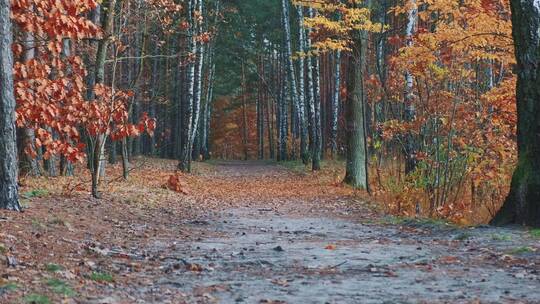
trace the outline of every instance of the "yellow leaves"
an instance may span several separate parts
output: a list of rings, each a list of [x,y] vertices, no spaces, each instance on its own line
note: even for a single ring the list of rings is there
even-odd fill
[[[378,23],[371,22],[371,13],[370,9],[362,6],[364,2],[356,0],[345,3],[341,3],[336,1],[323,0],[321,1],[292,1],[296,5],[306,6],[317,10],[317,15],[311,18],[305,18],[304,25],[312,29],[314,41],[312,47],[316,50],[322,52],[333,50],[349,50],[349,45],[351,42],[351,34],[356,31],[379,32],[383,31],[385,27]]]
[[[447,68],[441,65],[435,64],[436,63],[432,63],[428,65],[428,67],[433,76],[437,77],[438,79],[442,79],[446,77],[447,77],[449,72]]]

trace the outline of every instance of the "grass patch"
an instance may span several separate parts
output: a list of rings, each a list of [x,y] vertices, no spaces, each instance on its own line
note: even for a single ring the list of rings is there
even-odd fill
[[[492,240],[499,241],[510,241],[512,240],[512,236],[508,234],[492,234],[491,237]]]
[[[16,283],[12,282],[8,282],[0,286],[0,294],[2,294],[2,292],[9,292],[17,290],[19,287]]]
[[[295,160],[291,161],[281,161],[277,164],[287,169],[296,173],[306,173],[309,168],[309,166],[304,165],[301,160]]]
[[[455,240],[464,241],[469,239],[473,236],[469,233],[465,232],[463,233],[462,233],[458,235],[453,239]]]
[[[531,229],[529,232],[532,237],[535,238],[540,238],[540,229]]]
[[[453,224],[447,221],[442,219],[432,218],[420,218],[416,219],[410,219],[406,220],[406,223],[421,225],[432,226],[443,227],[454,226]]]
[[[45,270],[49,272],[57,272],[63,270],[63,267],[59,265],[52,263],[50,263],[45,265]]]
[[[71,225],[68,222],[61,218],[57,217],[52,217],[47,220],[47,224],[50,226],[61,226],[71,229]]]
[[[23,298],[25,303],[34,304],[50,304],[51,302],[47,296],[38,294],[31,294]]]
[[[45,226],[39,219],[35,218],[33,218],[31,221],[31,226],[36,230],[40,230],[46,228],[46,224]]]
[[[509,254],[517,255],[531,253],[535,251],[530,247],[524,246],[519,247],[515,248],[510,251],[509,250]]]
[[[6,245],[0,244],[0,254],[5,254],[7,252],[7,248],[4,246]]]
[[[395,216],[386,216],[378,220],[377,220],[370,222],[374,224],[387,225],[401,225],[406,223],[407,219],[407,218]]]
[[[394,216],[387,216],[379,220],[373,222],[376,224],[387,225],[399,225],[422,226],[432,226],[441,228],[444,227],[455,227],[452,223],[441,219],[429,218],[413,218]]]
[[[49,191],[45,189],[35,189],[33,190],[32,190],[22,193],[22,197],[25,198],[29,198],[44,197],[48,195],[49,195]]]
[[[90,279],[97,282],[113,282],[114,280],[113,276],[111,274],[102,272],[94,272],[90,275]]]
[[[65,282],[61,280],[57,279],[48,279],[46,283],[52,290],[54,293],[64,295],[62,296],[72,297],[76,295],[75,291]]]

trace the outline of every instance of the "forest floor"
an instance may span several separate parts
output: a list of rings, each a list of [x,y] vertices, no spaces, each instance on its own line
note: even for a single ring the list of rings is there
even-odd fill
[[[328,169],[318,174],[305,173],[272,163],[260,162],[214,162],[210,164],[196,164],[193,176],[182,176],[184,194],[162,188],[175,166],[173,161],[139,159],[128,183],[117,179],[119,168],[113,166],[103,187],[104,199],[96,200],[89,198],[84,174],[79,171],[78,178],[24,179],[22,183],[25,213],[0,212],[0,303],[540,303],[540,234],[523,229],[484,227],[458,227],[440,221],[387,217],[359,193],[338,184],[339,173]]]

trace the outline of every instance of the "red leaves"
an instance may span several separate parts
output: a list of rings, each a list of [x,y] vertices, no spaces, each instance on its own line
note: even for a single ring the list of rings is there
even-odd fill
[[[164,188],[180,193],[187,195],[188,193],[187,188],[187,184],[181,180],[181,175],[177,172],[172,175],[169,178],[166,185],[164,185]]]
[[[138,124],[130,124],[128,114],[128,101],[134,96],[132,91],[114,91],[109,87],[100,84],[94,88],[96,99],[91,101],[85,101],[86,89],[83,79],[87,73],[80,57],[63,55],[72,49],[65,49],[64,39],[71,38],[72,44],[84,38],[92,38],[100,35],[100,29],[86,18],[86,13],[97,6],[96,0],[69,1],[65,0],[12,0],[13,15],[12,20],[26,33],[21,39],[23,43],[15,43],[13,47],[17,55],[24,55],[25,61],[16,63],[14,68],[15,82],[15,91],[17,102],[17,126],[36,130],[35,142],[25,149],[28,155],[35,156],[32,146],[45,147],[45,158],[59,153],[72,161],[82,160],[84,156],[84,145],[80,141],[79,129],[85,130],[89,136],[110,135],[114,140],[130,136],[138,136],[146,130],[151,135],[156,123],[145,114]],[[27,39],[34,37],[45,40],[34,45]],[[23,52],[33,50],[28,55]]]

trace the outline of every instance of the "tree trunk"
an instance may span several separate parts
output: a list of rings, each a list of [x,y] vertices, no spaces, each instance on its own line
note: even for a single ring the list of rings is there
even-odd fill
[[[265,89],[266,110],[267,124],[268,143],[269,149],[269,159],[275,159],[275,153],[274,130],[274,104],[269,96],[268,97],[270,88],[267,82],[264,83]],[[262,75],[265,76],[264,63],[263,68]]]
[[[347,134],[347,153],[346,174],[344,182],[356,188],[368,189],[367,158],[367,147],[365,123],[365,112],[364,108],[365,102],[363,78],[365,69],[365,62],[367,34],[363,30],[360,34],[355,32],[355,38],[352,52],[348,66],[347,93],[347,99],[346,112],[347,126],[346,130]]]
[[[307,90],[308,96],[308,116],[310,123],[309,129],[310,135],[310,145],[312,161],[312,170],[320,170],[320,129],[321,125],[320,120],[320,102],[320,97],[316,95],[320,93],[318,79],[318,67],[317,58],[309,57],[307,60],[307,74],[308,86]],[[308,30],[308,36],[306,40],[306,50],[311,48],[310,30]],[[313,9],[309,7],[309,17],[314,17]]]
[[[210,126],[212,110],[213,100],[214,74],[215,76],[215,65],[213,62],[213,51],[212,49],[210,64],[209,85],[206,100],[206,105],[204,114],[205,116],[204,123],[203,150],[202,148],[203,160],[210,160]]]
[[[300,56],[299,61],[299,88],[298,92],[299,108],[299,115],[301,123],[300,133],[301,139],[301,157],[304,164],[307,165],[309,162],[310,153],[309,152],[308,127],[308,122],[306,112],[305,80],[305,58],[302,56]],[[303,6],[297,6],[297,16],[299,27],[299,52],[306,52],[306,33],[305,28],[303,24],[304,21]]]
[[[282,18],[284,33],[287,67],[286,67],[288,79],[290,99],[292,100],[298,122],[298,128],[300,132],[301,144],[301,158],[306,163],[309,157],[308,152],[306,122],[304,115],[304,108],[303,91],[299,94],[297,85],[296,76],[293,60],[291,36],[289,0],[282,0]],[[301,8],[298,9],[300,19],[302,14]],[[300,34],[304,31],[303,26],[300,26]],[[304,37],[300,36],[300,43],[303,44],[302,38]],[[303,66],[299,69],[303,74]],[[300,87],[304,87],[302,83]]]
[[[74,172],[73,164],[69,161],[65,155],[61,155],[60,158],[60,174],[66,176],[71,176],[75,173]],[[62,57],[67,58],[71,57],[71,40],[68,38],[64,38],[62,42]],[[72,73],[71,69],[68,68],[68,73]]]
[[[256,112],[257,118],[257,127],[258,155],[258,159],[264,159],[264,103],[263,99],[264,93],[264,83],[263,72],[263,65],[264,63],[262,55],[258,56],[258,61],[257,65],[258,73],[260,76],[258,81],[257,94]]]
[[[244,161],[249,159],[248,150],[248,130],[247,107],[247,87],[244,62],[242,62],[242,94],[241,98],[242,104],[242,114],[243,118],[242,127],[242,137],[244,157]]]
[[[13,35],[10,17],[10,0],[0,0],[0,104],[0,208],[19,211],[21,210],[18,199],[18,175],[15,116],[15,104],[13,74],[12,34]]]
[[[178,168],[184,172],[191,172],[191,163],[192,149],[196,134],[200,112],[201,85],[203,61],[203,54],[204,48],[202,44],[197,42],[196,37],[200,32],[200,27],[199,22],[196,17],[196,10],[202,17],[202,0],[190,0],[188,10],[190,23],[192,28],[189,32],[190,51],[196,56],[196,63],[190,63],[188,69],[188,92],[186,97],[184,123],[184,141],[181,154],[181,158]]]
[[[116,4],[116,0],[108,0],[107,4],[101,6],[101,16],[103,16],[102,24],[103,38],[98,43],[95,65],[95,76],[90,82],[90,88],[94,87],[97,84],[104,83],[105,71],[105,65],[107,50],[113,34],[113,26]],[[92,178],[92,196],[95,198],[99,198],[98,187],[100,174],[104,173],[105,159],[103,158],[106,135],[97,135],[94,141],[91,153],[88,154]],[[95,97],[93,90],[89,89],[89,102],[93,101]]]
[[[408,70],[405,75],[406,84],[404,100],[405,102],[405,121],[411,122],[415,119],[416,111],[414,103],[414,95],[413,88],[414,80],[412,75]],[[405,173],[408,174],[414,171],[416,167],[416,145],[414,136],[412,132],[408,132],[406,135],[404,148],[405,160]],[[408,20],[406,30],[406,43],[409,48],[413,45],[413,38],[415,31],[417,22],[418,12],[416,0],[410,0],[410,8],[408,14]]]
[[[322,146],[322,135],[321,112],[321,94],[320,71],[320,56],[316,56],[310,59],[314,60],[313,69],[313,79],[314,89],[315,112],[314,123],[315,129],[314,136],[315,134],[312,156],[312,170],[316,171],[320,170],[321,166]]]
[[[511,0],[513,34],[517,64],[517,102],[518,120],[517,127],[518,163],[512,179],[510,192],[503,206],[492,221],[492,224],[500,225],[509,224],[521,224],[540,227],[540,31],[540,5],[537,0]]]
[[[331,123],[330,145],[331,153],[333,158],[337,157],[338,150],[337,143],[338,129],[339,107],[340,101],[341,71],[341,51],[336,51],[334,54],[334,65],[335,69],[334,74],[334,88],[331,109],[331,118],[330,125]]]
[[[129,177],[129,162],[128,145],[127,138],[122,138],[121,143],[121,149],[122,169],[122,175],[124,180],[127,180]]]

